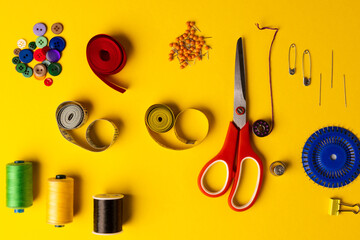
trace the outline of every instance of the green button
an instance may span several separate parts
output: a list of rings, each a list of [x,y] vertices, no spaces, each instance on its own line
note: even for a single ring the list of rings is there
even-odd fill
[[[50,61],[46,60],[45,60],[41,63],[44,64],[46,67],[50,67],[48,66],[52,63]]]
[[[47,41],[46,37],[41,36],[37,38],[36,41],[36,45],[38,48],[42,48],[46,46],[47,46],[48,42],[48,39]]]
[[[30,48],[28,49],[35,50],[36,48],[36,43],[34,42],[30,42],[28,46]]]
[[[12,63],[16,65],[20,63],[21,62],[19,58],[20,57],[14,57],[13,56]]]
[[[20,73],[24,73],[26,70],[27,66],[23,63],[20,63],[16,65],[16,71]]]
[[[57,76],[61,73],[62,69],[61,65],[58,63],[51,63],[48,68],[48,70],[49,74],[53,76]]]
[[[25,72],[22,73],[24,77],[29,78],[33,75],[33,71],[31,67],[27,67],[25,71]]]

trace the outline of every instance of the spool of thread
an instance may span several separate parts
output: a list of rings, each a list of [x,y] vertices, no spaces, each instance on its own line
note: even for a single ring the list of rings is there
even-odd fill
[[[8,208],[13,208],[15,213],[23,213],[25,208],[32,206],[33,202],[33,177],[32,162],[16,161],[13,163],[8,163],[6,166],[6,204]]]
[[[93,196],[94,202],[94,226],[93,233],[99,235],[114,235],[120,233],[122,230],[123,201],[124,196],[123,194],[98,194]]]
[[[277,162],[273,162],[270,166],[270,168],[269,168],[271,173],[275,176],[279,176],[283,175],[286,169],[286,164],[281,161],[275,161]]]
[[[57,227],[64,227],[64,225],[73,222],[73,213],[74,191],[74,182],[73,178],[67,177],[64,175],[56,175],[56,178],[48,178],[48,190],[47,213],[47,222]]]

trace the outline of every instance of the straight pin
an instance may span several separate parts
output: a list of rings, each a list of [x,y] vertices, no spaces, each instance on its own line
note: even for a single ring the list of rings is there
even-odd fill
[[[321,91],[322,79],[322,75],[320,72],[320,85],[319,98],[319,106],[321,106]]]
[[[331,70],[331,88],[333,88],[333,49],[332,51],[332,57]]]
[[[344,83],[344,93],[345,107],[347,107],[347,103],[346,92],[346,85],[345,78],[345,74],[343,75]]]

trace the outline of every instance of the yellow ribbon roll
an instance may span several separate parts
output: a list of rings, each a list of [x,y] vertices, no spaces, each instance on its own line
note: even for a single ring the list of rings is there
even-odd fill
[[[209,123],[205,114],[199,110],[190,108],[183,111],[176,115],[173,112],[167,105],[159,104],[155,104],[148,109],[145,115],[145,123],[151,137],[160,145],[166,148],[177,150],[187,149],[195,146],[201,143],[207,135],[209,130]],[[176,140],[174,142],[174,135]]]

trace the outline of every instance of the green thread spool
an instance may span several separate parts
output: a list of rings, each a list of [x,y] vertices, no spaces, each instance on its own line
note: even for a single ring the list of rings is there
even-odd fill
[[[32,206],[33,202],[33,177],[32,162],[16,161],[13,163],[8,163],[6,166],[6,203],[8,208],[13,208],[15,213],[20,213],[24,212],[24,208]]]

